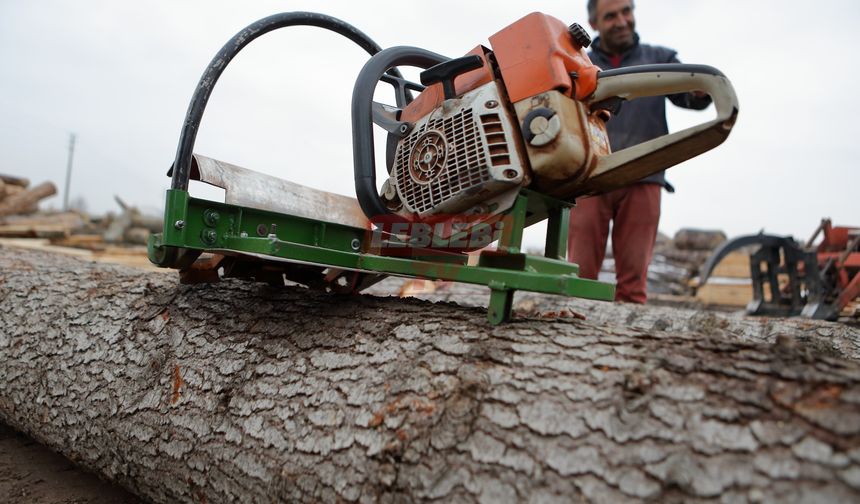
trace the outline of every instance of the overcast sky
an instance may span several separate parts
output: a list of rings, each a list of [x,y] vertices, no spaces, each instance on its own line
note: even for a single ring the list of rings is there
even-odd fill
[[[91,213],[116,210],[113,195],[153,212],[160,212],[169,179],[164,175],[175,154],[179,131],[192,91],[209,60],[234,33],[259,18],[281,11],[308,10],[334,15],[358,27],[384,47],[410,44],[453,57],[464,53],[534,9],[587,26],[585,1],[505,2],[419,1],[274,1],[232,2],[198,1],[0,0],[0,172],[27,176],[35,183],[51,179],[61,190],[46,206],[60,207],[70,132],[78,134],[70,196],[85,199]],[[667,172],[678,193],[664,194],[661,230],[670,235],[682,227],[718,228],[731,236],[764,230],[806,239],[824,216],[839,224],[860,225],[860,178],[857,170],[860,73],[854,52],[859,45],[860,2],[849,0],[794,1],[790,0],[639,0],[636,5],[637,29],[643,42],[673,47],[683,62],[709,64],[722,70],[735,85],[741,107],[737,124],[726,144]],[[349,107],[354,80],[368,56],[345,38],[317,28],[293,26],[253,41],[233,62],[214,90],[195,146],[198,153],[322,189],[354,196]],[[711,118],[715,112],[686,112],[670,105],[669,120],[673,130]],[[540,243],[543,233],[538,228],[527,235],[528,244]]]

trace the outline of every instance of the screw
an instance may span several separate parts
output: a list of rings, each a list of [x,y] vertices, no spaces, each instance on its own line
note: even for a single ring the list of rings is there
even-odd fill
[[[208,245],[214,245],[217,240],[218,236],[216,230],[209,228],[205,228],[201,233],[201,238],[204,243]]]
[[[360,242],[358,239],[354,238],[351,242],[351,246],[352,250],[357,251],[360,249]]]
[[[219,213],[213,209],[208,209],[204,211],[203,219],[207,226],[213,227],[217,226],[218,220],[219,222],[220,217]]]
[[[183,220],[178,220],[174,222],[174,227],[179,230],[183,229],[185,226],[185,221]]]
[[[406,123],[404,123],[399,126],[399,131],[402,135],[403,134],[407,133],[409,129],[409,125]]]
[[[519,173],[515,170],[511,169],[504,170],[504,174],[507,178],[512,179],[517,177]]]
[[[494,100],[490,100],[486,102],[485,103],[485,107],[488,108],[495,108],[499,105],[498,101]]]

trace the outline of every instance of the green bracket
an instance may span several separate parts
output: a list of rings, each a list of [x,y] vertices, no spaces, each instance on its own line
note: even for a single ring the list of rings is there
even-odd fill
[[[527,190],[522,190],[513,206],[506,214],[497,250],[481,252],[477,266],[468,266],[466,254],[414,250],[409,258],[368,253],[371,236],[368,230],[310,219],[193,198],[185,190],[167,190],[164,233],[152,235],[148,248],[150,260],[160,266],[186,270],[202,251],[227,255],[236,263],[259,267],[264,264],[268,272],[281,271],[289,277],[305,277],[309,269],[355,271],[374,278],[389,275],[452,281],[484,285],[491,289],[488,313],[489,323],[498,324],[510,320],[515,290],[522,290],[610,301],[614,296],[614,285],[578,278],[579,266],[565,261],[570,204]],[[531,256],[521,252],[524,227],[549,218],[545,257]]]
[[[488,307],[488,319],[491,324],[496,325],[509,321],[511,317],[514,295],[514,291],[509,289],[501,288],[495,288],[491,286],[491,292]]]
[[[547,230],[545,250],[545,257],[549,258],[558,259],[563,261],[567,259],[568,238],[570,219],[570,207],[557,207],[550,210],[548,216]]]

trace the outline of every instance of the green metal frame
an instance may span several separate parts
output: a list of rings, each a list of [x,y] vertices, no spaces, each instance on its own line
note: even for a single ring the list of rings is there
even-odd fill
[[[190,197],[187,191],[171,189],[167,191],[164,232],[150,237],[149,258],[155,265],[185,270],[201,252],[256,256],[253,260],[268,259],[287,269],[285,262],[304,263],[344,270],[370,272],[376,275],[391,275],[487,285],[491,290],[487,317],[493,325],[510,320],[514,293],[521,290],[600,300],[611,300],[614,296],[614,285],[578,277],[579,266],[566,261],[567,238],[571,204],[523,189],[506,215],[506,225],[502,230],[497,250],[481,252],[478,265],[469,266],[467,254],[422,254],[417,250],[412,257],[394,257],[369,252],[369,230]],[[520,252],[524,227],[548,218],[545,257],[532,256]]]

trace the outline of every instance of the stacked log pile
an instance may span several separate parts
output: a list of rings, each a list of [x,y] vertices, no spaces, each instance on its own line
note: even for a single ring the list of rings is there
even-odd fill
[[[38,204],[41,200],[56,194],[57,190],[55,185],[50,182],[44,182],[34,187],[30,188],[30,182],[28,179],[9,175],[0,174],[0,217],[19,214],[30,214],[38,211]]]
[[[50,239],[54,245],[80,248],[97,251],[102,251],[109,247],[134,245],[145,246],[151,233],[161,231],[162,221],[160,217],[146,215],[137,208],[127,204],[119,198],[115,198],[122,211],[117,215],[109,214],[104,217],[91,217],[83,212],[75,210],[61,212],[51,211],[39,212],[38,202],[57,193],[54,183],[46,182],[31,188],[27,179],[4,175],[0,175],[0,238],[37,238]]]

